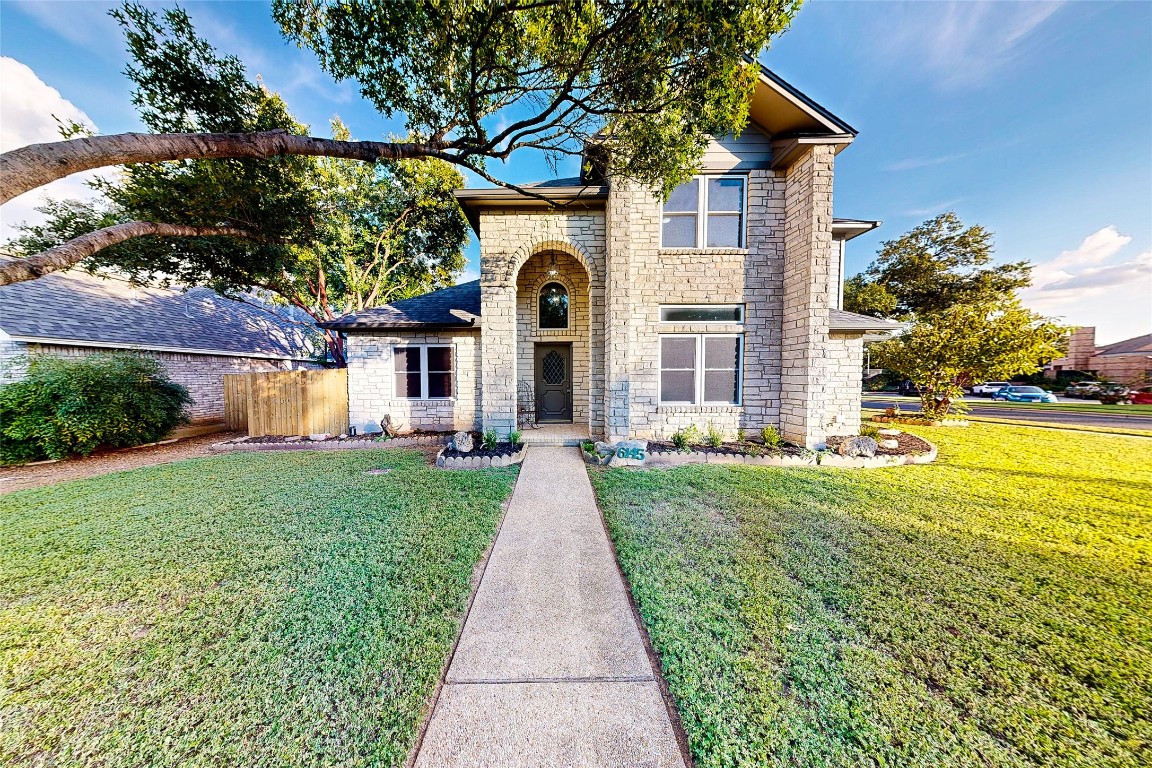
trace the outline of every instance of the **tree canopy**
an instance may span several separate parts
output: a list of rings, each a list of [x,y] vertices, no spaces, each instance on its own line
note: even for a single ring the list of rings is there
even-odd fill
[[[580,153],[588,142],[603,143],[605,171],[669,190],[693,172],[705,148],[706,136],[738,132],[746,123],[748,102],[757,74],[749,62],[788,24],[800,0],[755,0],[739,3],[653,3],[613,0],[513,0],[501,3],[473,0],[447,3],[298,0],[276,0],[272,10],[286,37],[315,52],[325,70],[338,79],[355,78],[363,95],[383,114],[404,116],[409,136],[385,141],[355,141],[304,136],[285,121],[275,101],[241,89],[262,106],[239,122],[191,122],[166,112],[164,98],[194,91],[179,61],[169,61],[157,80],[140,79],[138,92],[159,97],[141,106],[156,113],[150,127],[159,133],[84,137],[17,149],[0,156],[0,202],[72,173],[116,164],[319,156],[365,161],[435,158],[473,171],[496,184],[511,186],[489,171],[490,160],[505,161],[515,152],[534,148],[554,159]],[[92,253],[70,250],[64,242],[46,259],[34,254],[23,266],[0,265],[0,284],[63,268]],[[227,114],[229,94],[224,87],[208,87],[193,112]],[[119,12],[141,27],[139,6],[127,5]],[[242,172],[248,174],[289,172],[286,165]],[[193,44],[182,51],[192,60],[206,55]],[[216,85],[229,81],[224,71]]]
[[[992,233],[980,225],[966,227],[954,212],[945,212],[919,225],[896,240],[884,242],[875,260],[864,273],[845,282],[845,309],[878,317],[895,317],[903,319],[945,310],[957,304],[977,304],[999,300],[1009,300],[1015,291],[1030,284],[1030,263],[1023,261],[992,265],[994,249]]]
[[[882,367],[901,372],[920,388],[923,412],[930,418],[940,418],[961,401],[963,388],[981,381],[1007,379],[1018,374],[1035,373],[1045,363],[1063,354],[1063,344],[1071,330],[1029,310],[1013,299],[955,304],[935,312],[920,315],[903,335],[871,346],[871,360]]]

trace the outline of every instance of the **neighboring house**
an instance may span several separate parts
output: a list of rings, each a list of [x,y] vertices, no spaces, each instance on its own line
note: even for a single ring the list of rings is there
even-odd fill
[[[1095,346],[1095,327],[1080,327],[1069,338],[1066,355],[1049,363],[1044,372],[1051,377],[1076,376],[1075,372],[1091,373],[1101,379],[1131,385],[1137,385],[1152,382],[1152,334],[1136,337],[1100,347]]]
[[[589,177],[548,181],[533,186],[559,206],[508,189],[463,189],[456,196],[480,238],[480,280],[350,315],[324,325],[348,334],[350,422],[362,430],[377,430],[384,416],[415,427],[494,430],[504,436],[527,414],[542,422],[571,422],[592,437],[666,437],[682,426],[712,424],[729,434],[775,425],[789,439],[808,447],[822,446],[829,434],[854,434],[859,430],[863,338],[866,333],[897,328],[898,324],[841,311],[843,242],[878,223],[832,218],[833,158],[855,138],[855,130],[764,69],[750,105],[751,122],[741,135],[711,141],[698,177],[675,190],[664,205],[652,190],[618,180]]]
[[[79,271],[67,271],[0,288],[0,383],[22,376],[23,355],[34,353],[76,357],[104,351],[129,350],[159,359],[172,379],[186,387],[194,400],[189,413],[196,422],[223,419],[223,374],[313,368],[318,352],[315,329],[289,321],[258,307],[228,299],[204,288],[181,290],[134,287],[124,280],[99,278]]]

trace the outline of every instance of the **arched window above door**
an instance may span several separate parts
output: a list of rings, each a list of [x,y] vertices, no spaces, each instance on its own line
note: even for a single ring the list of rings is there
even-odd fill
[[[538,324],[540,329],[567,329],[569,325],[569,296],[567,288],[563,284],[556,282],[548,282],[541,288],[539,296],[539,305]]]

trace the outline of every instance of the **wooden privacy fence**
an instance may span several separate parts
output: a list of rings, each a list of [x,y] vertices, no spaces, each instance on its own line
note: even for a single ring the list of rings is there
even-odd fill
[[[305,370],[264,373],[228,374],[224,375],[225,422],[230,430],[247,431],[249,436],[282,435],[306,435],[319,433],[342,434],[348,431],[348,406],[347,369]]]

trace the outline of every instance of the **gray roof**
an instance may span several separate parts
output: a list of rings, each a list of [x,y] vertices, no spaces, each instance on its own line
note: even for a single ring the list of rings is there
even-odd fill
[[[398,329],[461,329],[480,328],[475,322],[480,316],[480,284],[478,279],[379,307],[348,314],[335,320],[320,324],[325,328],[354,332],[358,330]]]
[[[0,287],[0,329],[16,340],[76,346],[160,350],[207,354],[286,359],[309,359],[318,352],[315,329],[281,318],[267,310],[226,298],[204,287],[186,290],[136,287],[121,279],[105,279],[75,270],[51,274],[32,280]]]
[[[831,309],[829,313],[830,329],[836,331],[890,331],[902,328],[903,324],[895,321],[887,320],[836,309]]]
[[[345,315],[335,320],[320,324],[326,328],[349,332],[379,330],[479,329],[476,321],[481,315],[481,294],[479,281],[475,280],[384,306]],[[901,329],[901,323],[833,309],[830,313],[831,330],[842,331],[887,331]]]
[[[1152,354],[1152,334],[1147,334],[1100,347],[1094,354],[1098,356],[1109,356],[1138,354]]]

